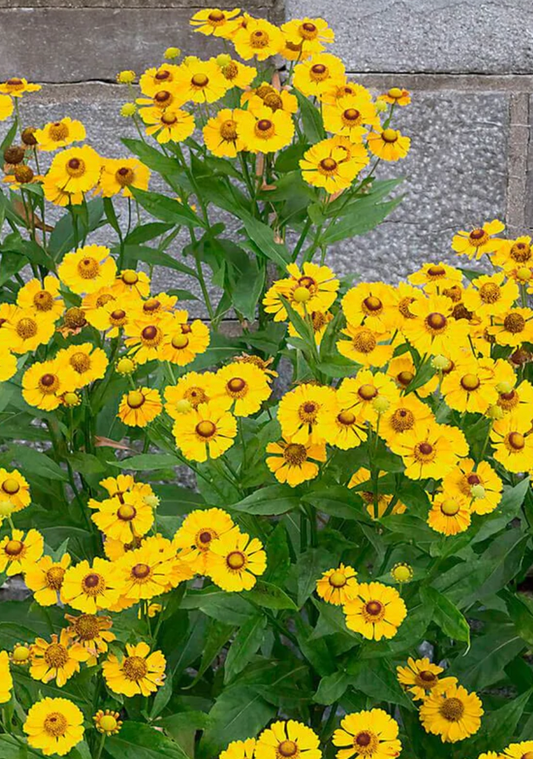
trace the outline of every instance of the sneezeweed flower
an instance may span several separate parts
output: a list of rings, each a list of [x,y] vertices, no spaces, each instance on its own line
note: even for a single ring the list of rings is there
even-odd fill
[[[494,448],[494,458],[505,467],[507,471],[515,473],[527,471],[531,468],[531,459],[533,448],[533,436],[531,432],[531,420],[516,412],[508,414],[494,422],[490,435],[490,440]]]
[[[466,439],[462,431],[454,427],[432,423],[420,425],[400,436],[396,440],[389,442],[391,449],[403,458],[406,476],[412,479],[421,479],[429,477],[441,478],[457,465],[459,459],[467,456],[469,451]]]
[[[357,574],[351,566],[346,566],[341,563],[337,568],[331,569],[323,573],[321,578],[316,583],[316,588],[317,594],[327,602],[336,605],[342,605],[347,601],[352,599],[356,596],[358,588]]]
[[[185,58],[179,69],[177,76],[176,88],[185,101],[192,101],[196,103],[212,103],[220,99],[228,89],[227,82],[214,60],[202,61],[192,58]]]
[[[55,331],[55,320],[51,313],[41,313],[31,308],[25,309],[16,308],[9,319],[3,324],[0,333],[0,347],[16,354],[20,354],[36,350],[39,345],[48,343]]]
[[[19,511],[28,506],[31,502],[31,498],[29,485],[26,479],[17,469],[9,471],[0,467],[0,500],[8,500],[13,506],[13,511]]]
[[[255,153],[270,153],[280,150],[289,144],[293,139],[295,127],[291,115],[283,110],[274,111],[264,104],[253,113],[246,111],[242,112],[239,125],[239,133],[248,151]]]
[[[226,80],[226,86],[230,89],[236,87],[240,89],[245,90],[249,87],[257,75],[257,71],[255,67],[246,65],[237,60],[233,60],[230,56],[222,55],[217,57],[216,61],[220,68],[222,74]]]
[[[128,552],[118,560],[116,567],[121,589],[121,597],[119,605],[123,602],[127,604],[137,603],[142,599],[150,599],[161,595],[177,585],[182,581],[192,578],[193,572],[189,564],[182,561],[176,557],[171,542],[161,538],[155,538],[158,543],[158,551],[153,550],[153,542],[142,545],[138,548]]]
[[[487,327],[488,334],[494,336],[496,343],[504,346],[519,347],[523,342],[533,342],[533,311],[528,308],[521,308],[513,308],[494,316],[491,325]]]
[[[5,703],[11,700],[11,693],[13,686],[13,682],[9,664],[9,654],[5,651],[0,651],[0,703]]]
[[[0,93],[4,93],[14,97],[21,97],[25,94],[31,92],[36,92],[41,90],[41,85],[30,83],[25,78],[17,77],[8,78],[5,82],[0,83]]]
[[[462,272],[457,268],[441,262],[437,263],[426,263],[417,271],[408,276],[409,282],[415,285],[421,285],[425,288],[430,287],[433,294],[440,294],[445,290],[461,284],[463,276]]]
[[[136,73],[132,70],[123,70],[117,73],[116,79],[117,83],[122,84],[132,84],[136,78]]]
[[[395,105],[404,106],[408,105],[411,101],[410,93],[406,90],[402,88],[396,87],[392,87],[385,93],[379,96],[378,99],[384,102]]]
[[[141,271],[136,271],[133,269],[125,269],[120,271],[111,288],[110,294],[117,299],[121,299],[125,295],[135,297],[139,299],[144,298],[148,298],[150,291],[150,279],[146,273]]]
[[[74,372],[76,383],[72,389],[79,389],[95,381],[104,377],[108,364],[107,356],[104,350],[96,347],[91,343],[84,343],[71,346],[58,352],[55,359],[58,366],[60,376],[62,371],[62,365],[64,365]]]
[[[4,121],[12,116],[14,109],[14,103],[11,97],[7,95],[0,94],[0,121]]]
[[[473,459],[467,458],[461,460],[443,479],[442,484],[443,490],[453,498],[466,500],[472,513],[481,514],[488,514],[496,509],[501,500],[503,485],[501,480],[487,461],[481,461],[476,465]]]
[[[250,60],[254,58],[259,61],[263,61],[268,58],[280,52],[284,46],[285,42],[283,33],[280,29],[271,23],[263,19],[248,18],[245,26],[243,24],[232,36],[232,40],[237,54],[244,60]]]
[[[0,382],[6,381],[12,378],[16,373],[18,368],[17,359],[15,355],[5,348],[2,351],[2,359],[0,363]]]
[[[218,370],[215,376],[213,387],[213,400],[227,410],[231,410],[234,415],[240,417],[245,417],[255,413],[261,408],[262,403],[270,397],[271,391],[265,372],[253,364],[231,363]]]
[[[319,738],[311,728],[299,722],[292,720],[274,722],[260,734],[256,742],[254,756],[258,759],[278,759],[279,757],[309,759],[321,759],[322,753],[319,747]]]
[[[369,150],[377,157],[386,161],[394,162],[406,157],[407,153],[409,152],[411,141],[409,137],[402,135],[400,131],[390,128],[384,129],[377,129],[368,134],[367,141]]]
[[[339,145],[332,139],[327,139],[316,144],[306,151],[299,163],[304,181],[316,187],[323,188],[330,194],[335,194],[349,187],[359,172],[368,162],[366,152],[358,155],[354,152],[352,157],[348,156],[345,148]]]
[[[503,231],[506,226],[498,220],[494,220],[485,224],[481,227],[474,228],[470,232],[463,230],[459,231],[452,239],[452,249],[459,255],[465,255],[470,259],[474,258],[478,260],[485,254],[492,254],[499,246],[502,241],[494,237]]]
[[[334,402],[323,405],[318,411],[316,429],[316,439],[345,450],[359,446],[367,437],[367,428],[352,409],[343,407],[337,396]]]
[[[135,361],[131,357],[123,356],[117,360],[115,367],[117,373],[123,376],[129,376],[133,374],[136,370],[138,366]]]
[[[281,30],[285,36],[286,44],[289,43],[293,47],[301,49],[301,55],[300,59],[303,60],[311,55],[322,52],[325,48],[327,44],[331,44],[335,38],[334,30],[330,29],[326,21],[321,18],[315,18],[305,17],[298,19],[293,19],[283,24]]]
[[[392,379],[381,373],[373,374],[370,369],[361,369],[355,377],[345,378],[338,387],[336,396],[338,403],[343,410],[350,411],[355,414],[360,424],[369,421],[373,423],[377,421],[378,413],[376,406],[376,401],[385,399],[392,405],[399,399],[399,392]]]
[[[381,415],[378,434],[390,444],[394,441],[397,442],[408,432],[414,429],[416,425],[427,424],[433,420],[433,414],[430,407],[419,400],[414,393],[403,395],[398,399],[392,402],[388,409]]]
[[[324,105],[323,112],[324,127],[329,132],[349,137],[353,143],[362,142],[370,128],[380,128],[380,120],[373,103],[365,98],[353,94],[339,99],[332,105]]]
[[[125,425],[132,426],[145,427],[159,415],[163,408],[159,392],[155,389],[151,389],[147,387],[140,387],[125,393],[120,402],[118,416]]]
[[[36,529],[30,529],[25,536],[23,531],[17,529],[13,529],[10,535],[6,535],[0,542],[0,572],[4,572],[9,576],[23,573],[39,560],[43,554],[44,546],[43,536]]]
[[[320,98],[323,94],[331,90],[334,85],[338,86],[341,85],[345,75],[345,69],[344,65],[340,59],[333,55],[328,53],[322,53],[312,56],[310,59],[297,64],[294,69],[293,82],[294,87],[307,97],[315,96]]]
[[[139,694],[146,696],[156,692],[158,688],[164,684],[165,676],[166,660],[161,651],[150,652],[150,648],[144,641],[136,645],[126,644],[126,655],[117,656],[111,653],[102,665],[102,669],[105,681],[111,691],[130,697]]]
[[[34,138],[37,142],[38,148],[42,151],[53,151],[71,144],[75,142],[82,142],[86,137],[86,133],[85,128],[80,121],[65,117],[59,121],[48,123],[41,129],[37,129],[34,133]]]
[[[404,562],[400,562],[395,564],[392,568],[390,573],[394,581],[399,584],[410,583],[414,576],[414,572],[412,566]]]
[[[495,379],[495,363],[490,359],[481,359],[477,361],[473,357],[456,363],[455,369],[444,377],[441,384],[441,390],[447,405],[451,408],[462,412],[479,413],[484,414],[489,407],[497,401],[498,395],[496,388],[497,376]]]
[[[93,293],[102,288],[111,285],[114,281],[116,274],[116,263],[110,253],[110,249],[104,246],[92,245],[87,245],[65,256],[58,268],[58,274],[61,281],[74,293]]]
[[[33,593],[35,601],[42,606],[49,606],[57,604],[65,573],[71,562],[71,556],[66,552],[59,561],[55,561],[49,556],[44,556],[25,572],[24,579],[26,585]]]
[[[282,110],[294,115],[298,110],[298,102],[296,97],[285,89],[279,90],[263,82],[259,88],[243,93],[241,97],[241,104],[246,104],[247,110],[255,115],[264,105],[273,111]]]
[[[511,744],[504,749],[502,754],[497,756],[496,759],[532,759],[533,755],[533,740],[529,740]]]
[[[145,535],[151,528],[154,522],[154,514],[153,510],[143,497],[133,492],[125,493],[120,497],[113,497],[100,502],[90,499],[88,503],[89,507],[96,510],[90,517],[96,525],[106,536],[124,543],[130,542],[136,537]]]
[[[179,108],[173,108],[162,110],[158,108],[141,108],[140,114],[143,121],[147,126],[145,130],[147,135],[154,136],[160,144],[165,144],[169,142],[174,142],[179,143],[187,139],[194,132],[195,126],[194,116],[187,111]]]
[[[489,317],[500,313],[504,313],[511,309],[519,294],[518,286],[511,280],[506,280],[504,272],[500,272],[492,275],[484,275],[473,280],[470,287],[463,292],[463,302],[467,308],[482,317]]]
[[[31,648],[31,662],[29,671],[32,678],[48,683],[55,679],[57,687],[63,687],[70,678],[80,670],[80,662],[87,659],[88,655],[84,649],[71,647],[67,629],[62,629],[60,636],[53,634],[49,643],[44,638],[37,638]]]
[[[512,240],[499,239],[495,241],[496,245],[496,252],[493,254],[492,259],[495,265],[505,267],[503,268],[525,266],[529,267],[533,260],[533,253],[530,236],[522,236]]]
[[[210,342],[210,334],[208,326],[198,319],[188,322],[188,313],[183,310],[174,313],[173,318],[166,327],[162,342],[158,349],[158,359],[162,361],[168,361],[179,366],[185,366],[195,360],[196,356],[206,351]]]
[[[211,372],[189,372],[179,378],[175,386],[167,385],[164,392],[165,402],[165,411],[171,418],[175,419],[179,416],[190,411],[191,409],[196,408],[202,403],[207,403],[212,400],[215,394],[215,374]]]
[[[230,592],[237,592],[250,589],[256,584],[257,578],[265,572],[267,564],[266,554],[260,541],[256,538],[251,538],[246,533],[242,533],[236,527],[213,540],[210,549],[211,554],[208,564],[208,573],[213,582],[224,590]]]
[[[425,698],[420,708],[420,719],[426,732],[439,736],[443,742],[449,742],[453,743],[468,738],[479,730],[483,713],[482,703],[476,693],[470,693],[462,686],[454,684],[442,691],[434,692]]]
[[[150,175],[150,170],[136,158],[130,159],[103,159],[102,170],[97,188],[95,192],[97,195],[100,191],[104,197],[112,197],[121,193],[124,197],[132,198],[132,194],[130,188],[132,187],[147,191]]]
[[[108,651],[108,644],[115,640],[115,636],[110,630],[112,626],[112,618],[108,616],[84,613],[77,616],[66,614],[65,617],[68,623],[66,630],[73,650],[82,649],[85,653],[84,654],[88,666],[93,666],[97,661],[99,655]]]
[[[457,680],[453,677],[446,677],[439,680],[439,675],[445,672],[443,668],[430,662],[428,658],[416,659],[409,657],[407,662],[407,666],[397,666],[397,675],[400,685],[411,694],[414,700],[422,700],[429,694],[444,689],[456,684]]]
[[[221,109],[214,118],[209,119],[203,130],[204,141],[206,146],[215,156],[224,157],[235,158],[237,154],[246,149],[246,144],[241,134],[241,124],[243,116],[245,112],[239,109]]]
[[[53,185],[63,192],[73,194],[87,192],[95,187],[99,179],[102,164],[102,160],[95,150],[85,144],[85,146],[69,148],[59,153],[55,156],[45,178]]]
[[[218,508],[202,510],[195,510],[188,514],[173,538],[173,546],[178,552],[179,557],[188,563],[193,571],[202,574],[208,574],[211,558],[213,541],[228,533],[235,525],[229,514]]]
[[[181,450],[184,456],[190,460],[202,462],[210,458],[218,458],[233,445],[237,432],[237,422],[233,415],[213,402],[208,403],[202,403],[188,412],[177,416],[174,423],[173,432],[177,445]]]
[[[285,438],[290,439],[292,444],[320,444],[324,442],[324,437],[318,430],[319,413],[322,409],[335,406],[335,392],[331,387],[311,384],[302,384],[284,395],[279,404],[278,411],[278,419],[281,426],[282,433]]]
[[[277,280],[267,292],[263,300],[263,304],[266,312],[274,316],[274,321],[287,321],[288,315],[282,297],[289,301],[293,309],[297,311],[301,316],[317,311],[327,311],[335,301],[339,282],[330,268],[305,261],[301,268],[295,264],[291,264],[286,268],[290,278]]]
[[[22,380],[22,396],[28,404],[46,411],[51,411],[57,408],[62,403],[62,395],[66,392],[75,390],[80,386],[78,377],[71,367],[61,365],[56,359],[41,363],[36,361],[24,374]]]
[[[250,739],[234,741],[229,744],[225,750],[220,753],[219,759],[253,759],[256,743],[256,738],[248,738]]]
[[[456,321],[453,317],[453,303],[445,295],[432,295],[428,298],[411,303],[410,309],[415,317],[405,322],[402,328],[403,335],[422,355],[429,353],[433,354],[446,353],[459,346],[467,344],[468,324],[466,320]]]
[[[96,556],[91,565],[86,559],[66,570],[61,591],[61,597],[64,603],[69,605],[74,609],[90,614],[96,614],[98,610],[108,609],[116,603],[120,594],[120,590],[114,569],[113,564]]]
[[[96,714],[93,716],[93,720],[96,730],[100,733],[107,736],[115,735],[119,733],[123,723],[120,719],[120,713],[107,709],[105,710],[98,710]]]
[[[341,306],[349,326],[357,326],[362,325],[378,334],[388,335],[391,329],[397,329],[400,325],[400,321],[396,301],[395,292],[392,287],[381,282],[374,283],[362,283],[350,288],[342,300]]]
[[[371,640],[380,640],[384,638],[391,638],[395,636],[407,613],[405,605],[397,590],[377,582],[359,584],[356,598],[347,601],[343,607],[348,629],[359,633],[365,638]]]
[[[194,31],[209,36],[211,35],[225,39],[230,39],[236,27],[235,22],[235,18],[240,14],[240,9],[236,8],[231,10],[223,10],[216,8],[210,8],[197,11],[191,18],[189,24],[194,27]]]
[[[148,317],[143,315],[139,318],[132,317],[124,326],[125,337],[125,345],[130,349],[129,353],[133,356],[138,364],[142,364],[152,360],[157,359],[159,350],[165,336],[169,330],[172,317],[169,313],[165,312],[161,314],[153,314]]]
[[[65,306],[59,291],[61,286],[58,278],[52,275],[48,275],[44,277],[42,284],[39,279],[33,279],[26,283],[19,291],[17,297],[17,305],[23,309],[35,309],[36,313],[49,314],[56,320],[63,314]]]
[[[336,755],[337,759],[368,759],[376,759],[399,756],[402,749],[401,741],[398,739],[399,729],[397,722],[384,711],[380,709],[373,709],[368,711],[364,711],[348,714],[341,719],[341,727],[334,732],[332,742],[339,750]]]
[[[47,697],[37,702],[29,709],[26,720],[23,725],[23,730],[28,736],[28,743],[32,748],[41,750],[45,756],[57,755],[64,756],[75,746],[83,740],[84,730],[83,724],[84,716],[80,709],[72,702],[63,698],[51,698]]]

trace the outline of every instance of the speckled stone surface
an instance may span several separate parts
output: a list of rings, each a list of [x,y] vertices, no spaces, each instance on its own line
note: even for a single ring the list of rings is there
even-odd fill
[[[325,16],[336,33],[337,41],[332,51],[342,57],[349,71],[394,72],[433,72],[485,74],[530,73],[533,69],[533,3],[529,0],[416,0],[303,0],[286,0],[287,16]]]

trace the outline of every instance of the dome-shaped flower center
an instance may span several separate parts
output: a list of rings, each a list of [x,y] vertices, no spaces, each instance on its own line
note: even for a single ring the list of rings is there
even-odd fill
[[[198,536],[198,540],[202,546],[207,548],[209,543],[212,541],[215,536],[214,532],[210,530],[206,529],[200,532]]]
[[[158,337],[159,331],[157,327],[153,325],[149,325],[144,328],[141,333],[142,340],[148,343],[153,343],[156,339]]]
[[[373,399],[378,395],[378,391],[376,387],[370,384],[364,384],[358,389],[358,394],[364,401],[369,401]]]
[[[77,373],[81,374],[86,372],[90,369],[91,365],[91,360],[89,356],[85,353],[81,352],[76,352],[71,355],[69,362],[72,367]]]
[[[223,139],[227,141],[234,141],[238,138],[237,127],[237,121],[230,119],[226,119],[220,126],[220,134]]]
[[[34,173],[32,169],[28,165],[24,164],[20,164],[14,167],[14,173],[16,181],[22,184],[31,182],[34,177]]]
[[[43,393],[48,394],[54,393],[59,387],[59,381],[58,376],[50,373],[46,373],[42,375],[39,381],[39,388]]]
[[[155,104],[160,107],[165,107],[173,99],[171,93],[165,90],[161,90],[155,94],[154,99]]]
[[[305,22],[301,25],[300,29],[309,34],[314,34],[318,31],[316,26],[314,23],[310,22]]]
[[[74,621],[74,628],[75,632],[80,639],[86,641],[95,639],[99,634],[100,630],[99,619],[96,615],[88,614],[83,614]]]
[[[114,716],[110,715],[104,715],[99,719],[98,724],[99,726],[104,732],[109,733],[115,731],[118,725],[118,723]]]
[[[146,662],[142,657],[136,656],[125,657],[122,667],[124,675],[129,681],[138,681],[145,677],[148,671],[148,668]]]
[[[449,722],[458,722],[463,716],[465,709],[464,705],[460,699],[454,697],[445,699],[439,708],[440,715]]]
[[[274,126],[273,122],[269,119],[261,119],[256,122],[255,128],[255,132],[256,136],[266,139],[274,135]]]
[[[144,563],[139,563],[135,565],[131,569],[132,574],[135,578],[140,580],[145,579],[150,575],[151,571],[150,566]]]
[[[126,317],[126,312],[122,309],[117,309],[112,311],[110,315],[113,320],[119,322],[125,319]]]
[[[100,593],[105,589],[106,585],[104,578],[100,574],[96,573],[89,573],[83,578],[82,582],[83,590],[89,595],[94,596]]]
[[[25,340],[33,337],[37,335],[38,330],[38,326],[37,321],[30,317],[24,317],[19,320],[16,327],[16,331],[19,337]]]
[[[445,268],[440,265],[432,265],[427,269],[427,273],[430,278],[441,278],[445,276],[446,272]]]
[[[241,393],[246,387],[246,383],[244,379],[237,377],[229,380],[227,384],[227,388],[230,393],[237,394]]]
[[[243,568],[246,562],[246,557],[242,552],[238,551],[232,551],[226,558],[226,562],[230,569],[239,570]]]
[[[528,751],[521,756],[521,759],[533,759],[533,751]]]
[[[118,183],[122,186],[128,186],[132,184],[135,178],[135,174],[132,168],[128,167],[121,167],[115,172],[115,177]]]
[[[364,311],[371,314],[381,311],[383,309],[383,305],[382,301],[378,298],[372,295],[365,298],[362,303]]]
[[[177,349],[183,349],[189,345],[189,340],[187,336],[182,333],[177,333],[179,334],[174,335],[171,342],[173,347]]]
[[[353,425],[356,419],[355,414],[350,411],[343,411],[337,415],[337,421],[342,425],[348,426]]]
[[[482,285],[479,289],[479,295],[482,301],[486,303],[494,303],[498,301],[501,297],[501,290],[499,286],[494,283],[490,282]]]
[[[53,296],[47,290],[42,290],[35,294],[33,299],[33,303],[35,307],[38,311],[46,312],[50,310],[53,306],[54,302]]]
[[[460,505],[456,501],[452,499],[445,499],[441,504],[441,512],[447,516],[454,516],[458,513],[460,509]]]
[[[72,307],[66,311],[64,317],[65,323],[69,328],[74,329],[78,329],[82,327],[87,324],[83,310],[77,307]]]
[[[301,444],[291,443],[285,447],[283,455],[288,464],[292,466],[300,466],[307,460],[307,451],[305,446]]]
[[[323,64],[313,64],[310,69],[310,78],[315,81],[323,81],[329,77],[329,71],[327,66]]]
[[[429,461],[435,458],[436,453],[433,446],[429,442],[425,441],[418,444],[415,448],[414,454],[417,459],[421,461]]]
[[[122,272],[121,277],[122,281],[127,285],[133,285],[137,283],[139,279],[138,273],[133,270],[129,269]]]
[[[45,717],[43,724],[43,729],[48,735],[54,738],[62,737],[66,734],[68,727],[68,722],[65,716],[58,712],[52,712]]]
[[[100,264],[95,258],[91,257],[85,257],[78,262],[77,269],[79,276],[83,279],[87,279],[87,280],[96,278],[99,273],[100,269]]]
[[[61,566],[58,565],[50,567],[47,571],[46,574],[46,582],[49,588],[56,590],[59,590],[62,586],[63,581],[65,573],[65,569]]]
[[[171,113],[165,113],[161,115],[160,120],[164,125],[170,126],[177,123],[178,119],[176,115]]]
[[[437,332],[444,330],[447,324],[447,319],[443,314],[435,312],[431,312],[426,318],[426,323],[430,330]]]
[[[481,383],[476,374],[468,373],[461,378],[460,383],[464,390],[470,392],[474,391],[479,388]]]
[[[326,157],[320,161],[319,167],[327,174],[334,173],[337,169],[338,166],[337,161],[330,157]]]
[[[510,254],[511,258],[518,263],[523,263],[529,261],[531,257],[531,247],[529,244],[522,242],[517,242],[511,247]]]
[[[27,646],[19,645],[15,647],[12,655],[12,659],[16,662],[20,664],[20,663],[27,662],[30,656],[30,650]]]
[[[331,574],[329,578],[329,582],[333,587],[338,588],[342,587],[347,584],[347,579],[343,572],[336,571]]]
[[[383,130],[382,135],[381,134],[383,140],[388,143],[393,143],[397,141],[399,136],[398,132],[395,130],[390,128],[386,128],[388,129]]]
[[[129,504],[121,505],[117,511],[118,518],[124,521],[130,521],[134,519],[137,513],[136,508]]]
[[[487,234],[484,229],[480,228],[475,228],[470,232],[469,237],[471,241],[479,241],[486,237]]]
[[[286,757],[291,757],[296,755],[298,751],[297,745],[294,741],[290,740],[283,740],[278,746],[278,752],[281,756]]]
[[[300,405],[298,412],[299,417],[301,421],[308,424],[312,424],[316,421],[316,417],[319,409],[319,405],[313,401],[307,401]]]
[[[139,408],[145,403],[145,398],[142,392],[138,390],[133,390],[128,393],[127,399],[127,403],[129,407],[134,409]]]
[[[381,602],[375,600],[371,600],[365,604],[365,610],[370,617],[375,617],[380,615],[383,610],[383,606]]]
[[[420,672],[418,676],[425,684],[434,683],[437,678],[435,674],[432,672],[428,670],[424,670]]]
[[[354,108],[349,108],[345,110],[342,115],[343,120],[349,124],[355,124],[361,120],[361,116],[360,111]]]
[[[67,650],[63,645],[56,643],[52,643],[47,648],[44,654],[44,659],[48,666],[54,668],[60,668],[65,666],[69,659],[69,655]]]
[[[213,422],[208,420],[200,421],[196,426],[196,433],[201,437],[206,439],[211,437],[215,434],[216,430],[216,426]]]
[[[22,541],[18,540],[10,540],[5,544],[4,550],[7,555],[12,557],[17,556],[23,551],[24,545]]]
[[[86,167],[85,163],[82,159],[76,158],[72,158],[67,162],[66,166],[66,170],[69,175],[74,178],[78,178],[82,176],[85,172]]]
[[[361,748],[369,747],[372,742],[372,735],[366,731],[362,731],[357,734],[354,738],[354,746]]]
[[[156,72],[155,76],[154,78],[158,81],[162,82],[160,81],[171,80],[172,78],[171,73],[168,69],[164,69]]]
[[[509,434],[507,438],[508,443],[511,448],[516,451],[521,450],[525,447],[525,439],[524,435],[518,432],[514,431]]]
[[[16,479],[12,478],[7,478],[2,484],[2,490],[9,495],[15,495],[20,489],[20,484]]]
[[[261,30],[255,30],[250,37],[250,43],[253,48],[263,48],[267,46],[269,42],[269,37],[267,33]]]
[[[274,91],[267,94],[263,100],[264,104],[268,107],[273,111],[276,111],[283,108],[283,101],[281,97],[277,92]]]
[[[205,392],[202,388],[198,387],[191,387],[184,391],[184,398],[190,402],[193,407],[197,406],[201,403],[205,402],[208,400],[207,396]]]
[[[510,313],[505,317],[503,325],[505,330],[510,333],[515,334],[522,332],[524,330],[526,323],[524,318],[521,314],[517,313]]]
[[[199,73],[192,76],[191,82],[194,87],[203,88],[207,85],[209,81],[209,77],[203,73]]]
[[[397,432],[403,432],[413,427],[415,422],[414,414],[409,409],[403,408],[398,408],[392,415],[390,421],[391,427]]]
[[[413,372],[405,370],[398,373],[396,377],[398,383],[404,387],[408,386],[414,378]]]
[[[299,286],[294,290],[293,294],[293,298],[296,302],[301,303],[307,302],[311,297],[311,293],[307,287],[303,286]]]
[[[213,22],[217,23],[224,20],[225,16],[223,12],[219,10],[215,9],[209,13],[208,19]]]
[[[67,138],[69,134],[69,129],[67,123],[56,122],[51,124],[48,130],[48,135],[52,141],[61,141]]]
[[[400,88],[394,87],[388,90],[388,96],[394,99],[398,99],[403,96],[403,92]]]
[[[373,333],[369,330],[361,330],[358,334],[354,336],[352,342],[355,350],[365,354],[371,353],[377,346],[377,340]]]

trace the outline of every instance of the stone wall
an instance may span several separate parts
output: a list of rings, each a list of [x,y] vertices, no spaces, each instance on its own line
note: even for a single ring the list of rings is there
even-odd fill
[[[364,278],[396,281],[424,260],[451,260],[449,242],[454,231],[496,217],[504,219],[513,234],[526,233],[533,225],[531,192],[529,134],[530,101],[533,90],[533,1],[525,0],[285,0],[246,0],[245,9],[279,22],[286,16],[319,15],[326,17],[338,36],[332,50],[343,58],[352,77],[378,92],[396,84],[413,91],[412,105],[399,113],[402,130],[412,137],[412,149],[406,161],[389,167],[389,175],[403,174],[405,199],[389,220],[370,235],[339,245],[329,260],[339,274],[355,270]],[[207,55],[213,42],[190,31],[188,20],[194,11],[210,4],[205,0],[0,0],[0,79],[18,74],[48,85],[28,102],[28,119],[43,120],[68,115],[82,119],[92,142],[104,155],[119,156],[123,153],[117,134],[128,126],[118,115],[119,106],[128,96],[114,81],[115,73],[124,67],[139,71],[159,61],[166,46],[175,45],[192,54]]]

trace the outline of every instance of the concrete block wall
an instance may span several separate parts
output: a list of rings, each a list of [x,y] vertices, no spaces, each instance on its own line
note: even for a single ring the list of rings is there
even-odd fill
[[[381,0],[284,0],[245,0],[244,9],[275,21],[302,15],[326,17],[337,34],[332,51],[341,56],[351,77],[378,92],[397,85],[412,90],[412,105],[398,113],[400,128],[412,138],[412,149],[406,161],[386,167],[385,175],[403,175],[405,199],[391,217],[373,233],[338,245],[328,260],[339,274],[355,271],[363,278],[397,281],[426,260],[453,260],[449,244],[454,231],[497,217],[504,220],[512,234],[528,234],[533,226],[532,172],[533,158],[530,147],[530,115],[533,92],[533,2],[529,0]],[[128,126],[118,115],[119,105],[128,98],[124,88],[113,83],[117,70],[130,67],[138,72],[159,61],[166,46],[175,45],[190,53],[205,56],[221,46],[191,31],[187,21],[195,10],[211,4],[205,0],[0,0],[0,80],[17,74],[48,85],[27,103],[28,120],[40,121],[69,115],[84,121],[92,144],[104,155],[119,156],[125,154],[118,137]],[[173,286],[191,287],[180,276]],[[168,271],[161,282],[168,286]]]

